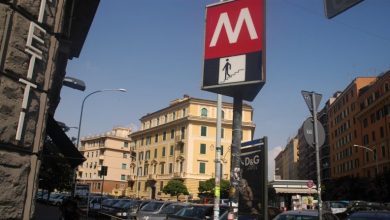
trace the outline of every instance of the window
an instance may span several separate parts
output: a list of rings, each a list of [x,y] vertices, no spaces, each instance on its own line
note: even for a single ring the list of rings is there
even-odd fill
[[[181,127],[181,139],[185,139],[185,129],[186,131],[185,127]]]
[[[207,127],[205,126],[201,126],[201,135],[202,137],[206,137],[207,135]]]
[[[224,148],[222,144],[221,147],[220,151],[222,156],[224,155]]]
[[[126,180],[126,176],[122,174],[121,176],[121,180]]]
[[[221,119],[225,119],[225,113],[222,109],[221,114]]]
[[[173,128],[171,131],[171,139],[174,139],[174,135],[175,131]]]
[[[127,153],[123,153],[123,158],[127,158]]]
[[[199,173],[201,174],[205,174],[206,170],[206,164],[204,162],[200,162],[199,167]]]
[[[165,157],[165,147],[163,147],[162,150],[162,156]]]
[[[154,151],[154,158],[158,158],[157,157],[158,150],[156,148]]]
[[[127,164],[123,163],[122,164],[122,169],[127,169]]]
[[[166,131],[164,131],[163,134],[163,141],[167,140],[166,139]]]
[[[160,191],[162,191],[164,186],[163,183],[163,181],[161,181],[160,184]]]
[[[172,119],[175,120],[176,118],[176,113],[174,111],[172,114]]]
[[[145,159],[148,160],[150,159],[150,150],[149,150],[147,151],[146,151],[145,155]]]
[[[148,175],[148,166],[149,165],[145,164],[144,169],[144,175]]]
[[[206,144],[200,144],[200,154],[206,154]]]
[[[124,142],[124,147],[128,148],[126,147],[128,147],[128,142]]]
[[[224,138],[224,130],[225,129],[221,128],[221,138]]]
[[[155,137],[155,143],[159,142],[158,141],[158,134],[156,134]]]
[[[170,156],[173,156],[174,152],[174,148],[172,144],[170,147]]]
[[[385,147],[384,145],[381,146],[382,152],[382,157],[384,158],[386,156]]]
[[[164,174],[164,163],[160,164],[160,173],[163,174]]]
[[[172,174],[173,172],[173,164],[171,163],[169,163],[169,174]]]
[[[182,116],[185,117],[186,115],[186,109],[184,109],[186,108],[182,109]]]
[[[206,108],[202,108],[201,111],[201,117],[207,117],[207,115],[208,113]]]
[[[145,153],[141,152],[139,154],[139,160],[143,160],[144,156],[144,154]]]

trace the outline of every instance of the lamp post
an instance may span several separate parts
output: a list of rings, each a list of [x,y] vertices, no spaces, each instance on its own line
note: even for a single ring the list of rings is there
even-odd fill
[[[97,90],[88,94],[83,100],[82,103],[81,107],[79,123],[78,127],[77,144],[77,148],[79,151],[80,139],[81,127],[83,112],[84,105],[87,98],[94,94],[102,92],[110,91],[114,91],[127,92],[127,90],[125,89],[120,88],[118,89],[109,89]],[[76,169],[78,168],[75,168],[74,171],[74,188],[72,196],[73,194],[74,196],[74,191],[76,187]]]
[[[373,154],[375,158],[376,172],[375,171],[376,175],[377,175],[379,171],[378,167],[378,163],[377,156],[373,150],[365,146],[355,144],[352,146],[362,148],[367,150],[373,153]]]
[[[127,92],[127,90],[125,89],[119,88],[121,89],[107,89],[99,90],[89,93],[83,100],[80,113],[80,117],[79,121],[77,141],[77,147],[79,150],[80,137],[81,127],[83,112],[84,105],[87,98],[94,94],[102,92],[113,91]]]

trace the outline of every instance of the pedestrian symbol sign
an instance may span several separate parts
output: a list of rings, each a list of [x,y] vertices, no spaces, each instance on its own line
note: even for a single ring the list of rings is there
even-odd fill
[[[233,97],[239,97],[245,100],[252,101],[265,83],[265,69],[264,65],[265,57],[265,29],[264,25],[265,21],[265,9],[264,0],[234,0],[219,3],[207,6],[206,11],[206,24],[203,78],[202,89],[213,92]]]
[[[220,62],[219,75],[219,79],[218,83],[221,84],[237,82],[241,82],[245,81],[245,58],[244,54],[239,56],[229,57],[225,58],[221,58],[219,64]]]

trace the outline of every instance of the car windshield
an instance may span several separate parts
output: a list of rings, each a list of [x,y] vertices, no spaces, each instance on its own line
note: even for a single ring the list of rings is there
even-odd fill
[[[141,210],[144,211],[156,211],[158,210],[162,207],[164,203],[162,202],[149,202],[149,203],[142,207]]]
[[[208,207],[200,206],[192,206],[190,207],[186,207],[177,212],[176,215],[190,217],[194,217],[203,218]]]
[[[119,201],[112,206],[112,207],[117,208],[121,208],[125,205],[131,202],[131,200],[119,200]]]
[[[184,207],[186,207],[182,204],[171,204],[167,206],[162,209],[160,213],[163,214],[173,214],[177,212],[183,208]]]

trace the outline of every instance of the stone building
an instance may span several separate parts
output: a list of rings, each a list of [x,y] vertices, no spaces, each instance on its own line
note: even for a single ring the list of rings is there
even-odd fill
[[[38,173],[43,142],[46,136],[46,128],[58,128],[55,121],[52,117],[58,104],[60,92],[68,59],[78,57],[98,6],[100,0],[0,0],[0,180],[0,211],[2,219],[30,219],[34,211],[34,202],[33,198],[36,190]],[[65,135],[56,130],[50,130],[54,140]]]
[[[207,100],[184,96],[183,98],[172,101],[169,106],[152,113],[144,115],[141,119],[141,130],[131,133],[132,143],[132,149],[135,153],[131,165],[129,181],[133,186],[127,192],[130,196],[147,198],[170,199],[170,195],[165,195],[162,190],[169,180],[176,179],[181,180],[187,187],[192,198],[198,198],[198,192],[199,182],[204,181],[215,177],[216,128],[216,121],[217,105],[216,101]],[[230,148],[232,141],[232,130],[233,108],[232,103],[223,103],[222,110],[221,153],[221,161],[222,179],[229,180],[230,176]],[[253,115],[253,108],[247,104],[243,104],[242,111],[242,142],[252,140],[254,134],[255,126],[252,121]]]

